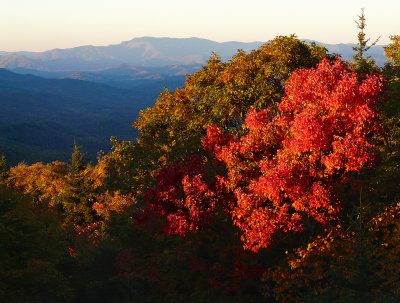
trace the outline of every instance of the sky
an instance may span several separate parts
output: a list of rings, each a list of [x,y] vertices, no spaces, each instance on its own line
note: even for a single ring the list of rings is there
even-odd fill
[[[0,51],[42,51],[57,48],[69,48],[84,45],[110,45],[145,36],[182,38],[195,37],[208,39],[220,42],[233,41],[251,42],[256,41],[267,41],[279,35],[295,34],[301,39],[310,39],[326,43],[356,43],[358,30],[355,22],[364,7],[367,25],[365,33],[373,40],[381,36],[378,44],[388,44],[390,35],[400,34],[400,0],[337,0],[333,1],[317,0],[184,0],[8,0],[0,0]]]

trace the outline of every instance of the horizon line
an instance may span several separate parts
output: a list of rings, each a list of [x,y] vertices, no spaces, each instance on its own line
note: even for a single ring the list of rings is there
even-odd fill
[[[264,41],[251,41],[247,42],[238,40],[219,41],[201,37],[197,37],[193,36],[189,37],[178,37],[156,36],[149,36],[145,35],[147,36],[142,36],[134,37],[128,40],[124,40],[118,43],[102,44],[104,45],[96,44],[87,44],[68,47],[58,47],[41,50],[17,50],[9,51],[0,49],[0,53],[21,53],[25,52],[34,53],[40,53],[58,50],[67,50],[84,47],[106,47],[118,45],[129,42],[136,39],[150,38],[159,39],[168,39],[183,40],[194,39],[205,40],[213,42],[220,44],[229,43],[237,43],[252,44],[259,43],[263,44],[274,39],[275,38]],[[314,42],[318,44],[329,45],[357,45],[357,43],[351,42],[328,43],[316,40],[305,38],[300,38],[296,37],[301,41],[310,42]],[[379,47],[383,47],[388,44],[377,44],[372,46]],[[289,35],[279,35],[274,38],[281,36],[291,36]]]

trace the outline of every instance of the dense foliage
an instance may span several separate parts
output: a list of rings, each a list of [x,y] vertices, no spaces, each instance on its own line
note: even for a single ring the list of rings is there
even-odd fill
[[[185,87],[161,93],[154,107],[144,110],[134,125],[140,130],[137,142],[113,140],[114,148],[109,154],[99,156],[96,166],[86,164],[84,155],[76,143],[69,164],[61,162],[25,164],[9,167],[4,156],[0,161],[0,299],[6,302],[320,302],[396,302],[400,299],[399,262],[400,170],[399,49],[398,36],[394,36],[385,53],[390,61],[381,71],[373,63],[366,68],[362,52],[352,64],[328,55],[323,48],[300,41],[295,36],[278,37],[248,54],[240,51],[228,62],[222,62],[215,53],[202,69],[187,77]],[[365,36],[360,36],[360,47],[365,51]]]
[[[372,145],[367,138],[376,128],[377,109],[376,107],[382,84],[378,77],[374,76],[367,77],[362,83],[358,82],[357,75],[349,70],[338,60],[332,65],[324,59],[315,69],[302,70],[295,72],[285,87],[286,95],[278,106],[279,114],[271,120],[269,108],[259,111],[252,109],[248,112],[245,123],[248,133],[238,139],[233,138],[227,139],[215,127],[210,127],[204,143],[215,152],[216,158],[224,163],[228,169],[227,176],[223,181],[235,195],[235,202],[231,211],[234,222],[244,232],[243,239],[246,247],[254,250],[270,246],[277,232],[302,231],[305,217],[309,217],[323,224],[335,218],[340,211],[340,204],[333,192],[338,183],[345,182],[350,172],[358,172],[371,165],[374,159]]]

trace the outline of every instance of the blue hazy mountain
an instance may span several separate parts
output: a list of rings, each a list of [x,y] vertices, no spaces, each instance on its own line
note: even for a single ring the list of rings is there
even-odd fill
[[[345,44],[343,43],[335,44],[328,44],[316,41],[310,40],[303,40],[311,43],[312,42],[322,46],[326,47],[330,54],[336,54],[340,55],[343,59],[348,61],[352,61],[355,54],[353,48],[358,45],[349,43]],[[384,49],[385,45],[374,45],[367,51],[366,55],[371,57],[372,59],[376,60],[378,66],[383,66],[386,61],[386,57],[384,53]]]
[[[41,52],[16,52],[12,53],[0,52],[0,67],[20,72],[29,70],[42,72],[41,76],[46,76],[44,72],[54,73],[53,76],[66,76],[77,71],[96,71],[126,64],[131,66],[152,67],[180,65],[203,65],[210,56],[212,52],[216,52],[225,62],[240,49],[248,52],[253,49],[257,49],[264,42],[257,42],[247,43],[234,41],[221,43],[205,39],[195,38],[165,38],[143,37],[123,42],[119,44],[104,46],[83,46],[66,49],[57,49]],[[332,53],[337,53],[347,60],[351,59],[354,53],[352,49],[356,44],[326,44],[318,42],[315,43],[325,46]],[[370,50],[370,54],[382,65],[385,59],[383,46],[375,45]]]
[[[117,66],[95,71],[78,71],[62,77],[66,79],[73,79],[96,82],[112,86],[131,89],[140,87],[144,88],[151,85],[161,91],[165,87],[174,87],[183,86],[186,75],[191,74],[201,69],[202,65],[198,64],[186,65],[175,65],[155,67],[143,67],[133,66],[126,64],[122,64]]]
[[[56,49],[43,52],[27,52],[5,53],[0,57],[0,67],[11,69],[21,68],[38,70],[51,72],[68,71],[87,71],[107,68],[119,65],[123,63],[136,66],[154,66],[204,64],[214,50],[225,60],[229,59],[239,48],[248,51],[258,48],[262,43],[258,42],[253,43],[231,42],[218,43],[210,40],[195,38],[180,39],[174,38],[161,38],[143,37],[133,39],[119,44],[106,46],[84,46],[67,49]]]

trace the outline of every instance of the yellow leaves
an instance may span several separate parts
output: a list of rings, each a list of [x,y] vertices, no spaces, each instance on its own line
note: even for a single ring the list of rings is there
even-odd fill
[[[322,294],[336,286],[335,293],[346,292],[346,283],[357,283],[359,271],[369,268],[373,271],[373,276],[364,278],[368,281],[376,281],[371,290],[371,295],[378,296],[383,293],[389,293],[393,291],[393,285],[399,285],[400,281],[400,204],[396,204],[385,209],[379,214],[370,220],[366,236],[360,235],[360,231],[354,230],[344,230],[340,224],[330,229],[325,229],[324,234],[317,237],[302,248],[297,249],[292,253],[286,253],[286,263],[267,270],[263,277],[263,281],[267,283],[266,289],[280,302],[302,302],[299,294],[306,288],[315,294]],[[357,260],[363,260],[364,264],[360,268]],[[336,276],[331,276],[332,271],[336,272]],[[338,276],[340,280],[335,281]]]
[[[385,53],[388,59],[389,59],[394,63],[398,65],[400,64],[400,35],[390,36],[392,43],[385,47],[384,48]]]
[[[331,269],[332,264],[338,263],[353,252],[353,248],[347,251],[343,247],[354,247],[353,241],[349,239],[349,235],[343,231],[342,227],[334,227],[325,230],[326,234],[318,236],[304,247],[296,249],[293,253],[285,252],[286,256],[286,264],[272,268],[267,270],[263,277],[263,281],[275,286],[271,289],[267,289],[273,293],[275,298],[280,302],[302,302],[300,294],[305,288],[317,295],[323,294],[329,287],[329,280],[328,275]]]
[[[41,202],[45,202],[49,203],[52,198],[57,196],[61,191],[67,187],[66,177],[65,177],[68,170],[68,167],[66,163],[56,161],[45,165],[39,162],[29,166],[25,164],[19,164],[18,166],[10,168],[10,174],[7,182],[9,186],[28,194],[30,194],[37,198]]]
[[[105,178],[106,180],[107,174],[107,163],[106,159],[100,159],[100,160],[96,166],[92,167],[88,165],[84,172],[84,175],[86,175],[93,185],[93,189],[95,189],[101,187],[104,183]]]
[[[112,213],[116,213],[120,214],[125,212],[128,208],[137,202],[135,198],[134,198],[132,194],[126,194],[128,195],[121,194],[119,191],[111,192],[107,192],[96,196],[97,202],[93,204],[93,208],[99,215],[104,217],[107,221]]]

